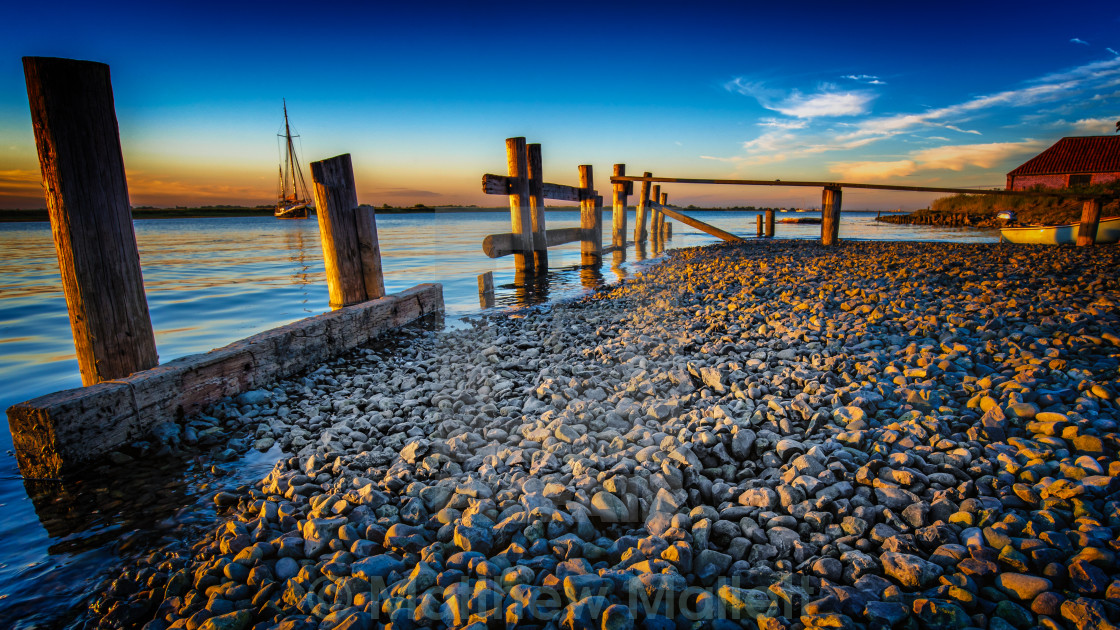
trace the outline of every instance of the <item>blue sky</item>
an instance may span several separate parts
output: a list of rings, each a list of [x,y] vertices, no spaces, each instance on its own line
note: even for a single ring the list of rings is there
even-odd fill
[[[1120,116],[1120,7],[1110,3],[830,3],[798,2],[760,8],[752,3],[628,3],[612,8],[589,3],[457,5],[387,3],[317,6],[310,3],[62,3],[8,8],[6,35],[0,49],[0,207],[43,206],[20,57],[36,55],[92,59],[110,64],[133,204],[269,203],[274,196],[282,99],[286,98],[305,162],[347,152],[353,154],[361,202],[503,205],[479,192],[480,175],[504,170],[504,137],[522,135],[543,145],[546,180],[575,184],[578,164],[593,163],[603,191],[612,162],[664,176],[855,181],[954,186],[1003,185],[1005,173],[1063,136],[1112,133]],[[819,190],[666,186],[672,201],[683,204],[817,206]],[[929,203],[928,194],[850,192],[845,207],[920,207]]]

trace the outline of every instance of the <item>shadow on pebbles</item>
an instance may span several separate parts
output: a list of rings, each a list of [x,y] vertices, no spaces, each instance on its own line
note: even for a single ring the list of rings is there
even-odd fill
[[[126,568],[92,605],[87,626],[237,630],[249,628],[660,628],[1113,628],[1120,620],[1120,520],[1117,412],[1120,317],[1120,249],[914,243],[845,242],[828,250],[808,242],[768,242],[678,250],[642,275],[578,301],[481,316],[467,330],[401,333],[392,344],[361,350],[300,377],[220,403],[212,414],[251,416],[259,449],[278,443],[288,455],[252,489],[214,496],[222,515],[204,537],[158,548]]]

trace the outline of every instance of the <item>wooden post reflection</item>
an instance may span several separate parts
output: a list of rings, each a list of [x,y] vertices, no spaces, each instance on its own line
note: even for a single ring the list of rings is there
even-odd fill
[[[580,272],[581,284],[585,289],[594,290],[602,286],[603,278],[599,264],[593,265],[582,265]]]
[[[614,250],[612,254],[612,264],[611,269],[615,274],[618,281],[625,279],[628,275],[622,265],[626,262],[626,256],[625,247]]]

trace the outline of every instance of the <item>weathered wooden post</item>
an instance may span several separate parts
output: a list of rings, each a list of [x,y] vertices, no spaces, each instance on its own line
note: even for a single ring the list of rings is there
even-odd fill
[[[1099,199],[1089,199],[1084,201],[1077,239],[1077,246],[1088,246],[1095,245],[1101,210],[1101,203]]]
[[[764,233],[763,226],[763,216],[760,212],[760,214],[756,215],[757,231],[757,237],[762,238]]]
[[[765,236],[768,238],[773,238],[775,234],[775,212],[772,208],[765,211]]]
[[[612,244],[616,252],[620,250],[625,252],[626,240],[626,226],[627,220],[626,211],[629,182],[613,184]],[[625,176],[625,164],[614,164],[613,169],[614,176]]]
[[[645,244],[647,237],[646,217],[650,202],[650,181],[641,182],[639,202],[636,213],[635,244]],[[652,177],[652,173],[646,171],[642,177]]]
[[[657,238],[664,240],[665,236],[665,213],[657,210]],[[661,193],[661,206],[669,205],[669,193]]]
[[[533,242],[528,171],[526,142],[524,136],[506,139],[508,172],[511,186],[509,197],[511,214],[511,230],[514,236],[514,244],[520,251],[514,255],[516,268],[532,271],[533,267],[533,256],[528,253],[533,251]]]
[[[24,57],[23,62],[31,114],[51,224],[83,385],[92,385],[156,366],[158,360],[133,225],[108,64],[59,58]]]
[[[548,266],[547,257],[547,239],[545,219],[545,207],[543,189],[543,176],[541,146],[538,142],[527,146],[527,160],[529,183],[529,194],[533,240],[533,259],[534,267],[539,270],[547,270]]]
[[[334,309],[385,296],[375,220],[372,207],[366,206],[359,208],[350,154],[343,154],[324,160],[311,163],[313,186],[329,294],[330,304]]]
[[[660,228],[662,213],[658,205],[660,201],[660,185],[652,185],[651,198],[653,209],[650,221],[650,235],[652,239],[656,240],[660,239]]]
[[[595,209],[594,230],[597,255],[601,263],[603,235],[603,218],[604,198],[600,195],[595,195]]]
[[[478,285],[479,291],[480,307],[484,309],[492,307],[494,303],[494,295],[493,272],[489,271],[482,274],[478,275]]]
[[[601,258],[602,243],[601,224],[601,197],[597,197],[594,193],[593,170],[591,165],[581,165],[578,167],[581,192],[580,206],[581,210],[581,249],[582,265],[597,264]]]
[[[838,236],[842,197],[841,188],[836,186],[830,186],[823,189],[822,204],[821,243],[825,246],[834,246],[838,240]]]
[[[355,220],[357,229],[359,253],[362,265],[362,274],[367,296],[370,300],[386,296],[374,207],[367,205],[359,205],[355,213]]]

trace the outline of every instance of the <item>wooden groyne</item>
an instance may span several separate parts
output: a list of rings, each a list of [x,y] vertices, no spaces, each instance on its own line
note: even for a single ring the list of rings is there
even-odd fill
[[[29,57],[23,59],[30,106],[54,238],[84,387],[39,397],[7,409],[20,472],[27,478],[56,478],[130,442],[145,438],[158,424],[179,420],[222,398],[274,382],[365,344],[381,333],[445,309],[441,284],[424,284],[386,296],[373,208],[358,205],[350,156],[346,154],[311,164],[330,302],[335,310],[255,335],[219,349],[158,365],[153,328],[150,320],[132,221],[108,65],[86,61]]]
[[[402,292],[328,312],[261,333],[210,352],[188,356],[121,378],[43,396],[8,408],[8,416],[21,474],[31,478],[57,477],[97,457],[143,437],[160,423],[178,421],[225,397],[262,387],[368,343],[380,334],[444,309],[441,284],[422,284]]]

